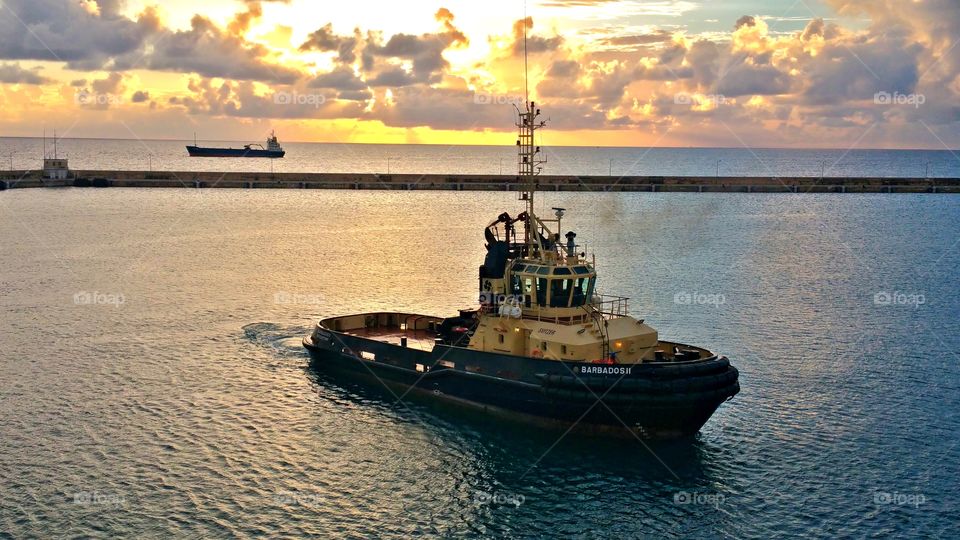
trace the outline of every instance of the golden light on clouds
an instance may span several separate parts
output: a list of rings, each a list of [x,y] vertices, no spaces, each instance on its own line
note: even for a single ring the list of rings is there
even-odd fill
[[[511,144],[513,102],[525,94],[521,12],[515,1],[414,3],[393,10],[371,0],[342,3],[213,0],[206,2],[131,0],[124,3],[87,0],[6,0],[0,11],[0,129],[9,134],[32,135],[38,125],[75,121],[72,133],[84,136],[124,136],[135,123],[142,137],[181,138],[200,130],[212,137],[247,139],[276,127],[289,140],[420,143]],[[943,35],[960,35],[960,11],[951,17],[919,3],[906,15],[893,0],[824,0],[837,14],[869,21],[856,27],[820,17],[781,18],[752,14],[721,21],[704,3],[663,0],[586,2],[543,0],[531,3],[528,29],[529,91],[551,117],[549,137],[554,144],[643,145],[731,144],[728,125],[738,125],[751,143],[791,146],[858,140],[863,124],[877,123],[866,142],[879,146],[904,145],[906,129],[923,135],[931,125],[942,140],[960,142],[960,59],[951,56]],[[897,110],[874,102],[875,93],[925,94],[924,108]],[[724,22],[725,31],[708,21]]]

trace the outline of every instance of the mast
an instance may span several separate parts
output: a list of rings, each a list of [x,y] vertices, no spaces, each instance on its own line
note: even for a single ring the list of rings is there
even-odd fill
[[[526,201],[526,213],[525,242],[530,256],[541,255],[543,248],[541,241],[541,237],[537,228],[539,221],[536,217],[534,205],[537,183],[536,178],[542,170],[542,166],[545,161],[540,154],[540,149],[535,142],[536,131],[547,125],[545,121],[539,120],[540,112],[535,103],[529,99],[529,74],[528,63],[526,3],[525,2],[523,23],[524,37],[525,102],[523,111],[517,108],[519,119],[517,126],[519,131],[517,143],[518,153],[518,179],[522,186],[520,199]]]

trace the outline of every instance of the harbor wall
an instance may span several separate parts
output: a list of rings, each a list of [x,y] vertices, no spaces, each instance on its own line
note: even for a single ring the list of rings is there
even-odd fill
[[[284,189],[413,190],[492,191],[518,191],[522,186],[515,176],[439,174],[391,174],[302,173],[196,172],[95,171],[71,171],[72,177],[66,180],[43,179],[39,171],[6,171],[0,174],[0,189],[43,187],[88,187]],[[540,190],[583,192],[717,192],[740,193],[960,193],[960,179],[891,178],[783,177],[679,177],[657,176],[579,176],[543,175],[538,178]]]

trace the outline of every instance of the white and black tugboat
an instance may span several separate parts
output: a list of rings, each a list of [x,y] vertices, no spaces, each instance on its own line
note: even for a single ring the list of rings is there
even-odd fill
[[[504,212],[486,230],[486,258],[479,270],[480,307],[461,311],[454,318],[391,312],[364,313],[323,319],[304,341],[316,369],[351,374],[375,384],[385,384],[469,405],[514,418],[589,432],[666,438],[695,435],[721,404],[739,393],[738,372],[727,359],[703,348],[660,340],[656,330],[628,314],[628,298],[598,295],[596,268],[577,244],[574,231],[559,236],[564,209],[558,208],[550,219],[535,215],[536,178],[545,163],[533,137],[544,124],[534,102],[527,101],[519,113],[518,166],[525,211],[514,217]]]

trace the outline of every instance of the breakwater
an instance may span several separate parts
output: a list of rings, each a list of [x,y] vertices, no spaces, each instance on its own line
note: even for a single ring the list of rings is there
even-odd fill
[[[312,173],[174,172],[116,171],[87,171],[77,170],[66,179],[46,179],[37,171],[8,171],[0,174],[0,189],[51,187],[80,187],[286,189],[404,190],[501,191],[517,191],[523,186],[513,175],[377,174]],[[539,189],[546,191],[617,192],[720,192],[743,193],[960,193],[960,179],[923,178],[779,177],[697,177],[643,176],[570,176],[544,175],[538,177]]]

